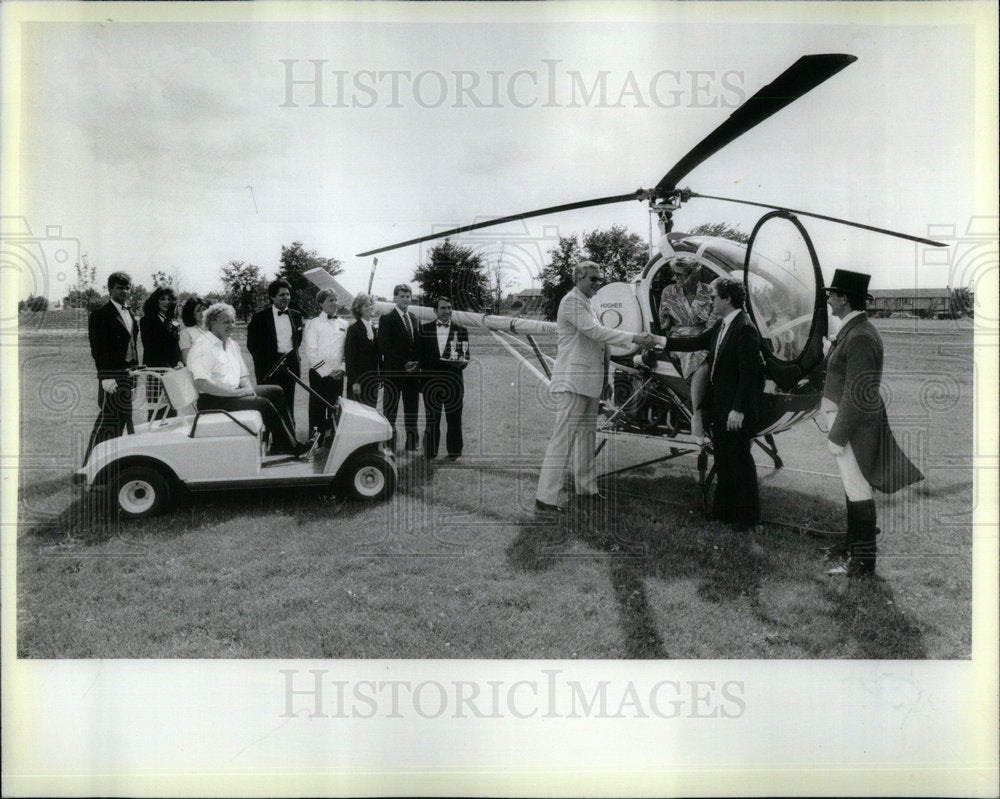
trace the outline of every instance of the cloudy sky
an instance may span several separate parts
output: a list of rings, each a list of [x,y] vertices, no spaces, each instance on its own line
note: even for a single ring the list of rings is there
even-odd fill
[[[972,27],[935,24],[859,5],[855,18],[831,18],[828,11],[752,15],[729,5],[713,14],[682,5],[515,8],[359,5],[342,14],[329,6],[300,6],[314,21],[227,3],[227,21],[212,21],[194,4],[170,4],[172,20],[122,16],[112,3],[86,8],[90,21],[30,23],[21,37],[19,184],[14,207],[38,238],[58,227],[70,253],[86,252],[102,281],[112,269],[125,269],[148,286],[155,270],[178,274],[185,290],[216,289],[220,267],[232,259],[259,264],[270,277],[278,267],[281,246],[295,242],[344,262],[347,288],[364,289],[372,263],[353,254],[478,219],[650,187],[690,148],[803,53],[842,52],[858,56],[857,62],[713,157],[681,182],[698,191],[782,204],[921,235],[964,232],[977,209],[975,128],[975,52]],[[837,265],[873,270],[873,288],[960,283],[944,258],[929,263],[918,246],[821,222],[806,221],[828,279]],[[647,238],[650,226],[646,206],[636,202],[541,218],[468,239],[494,258],[502,242],[513,289],[530,286],[556,237],[621,223]],[[761,212],[718,202],[693,201],[674,217],[678,231],[706,221],[729,221],[749,232]],[[425,250],[411,247],[381,255],[374,289],[383,295],[411,275]],[[74,275],[50,257],[39,275],[23,275],[21,288],[61,297]]]

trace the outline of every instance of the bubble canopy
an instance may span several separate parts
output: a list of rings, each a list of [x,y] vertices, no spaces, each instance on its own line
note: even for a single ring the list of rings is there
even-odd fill
[[[782,377],[778,382],[787,384],[800,377],[822,360],[822,338],[827,328],[825,300],[819,290],[822,286],[822,276],[814,248],[802,224],[791,214],[779,211],[764,216],[757,224],[748,244],[744,269],[749,311],[760,333],[770,374]]]

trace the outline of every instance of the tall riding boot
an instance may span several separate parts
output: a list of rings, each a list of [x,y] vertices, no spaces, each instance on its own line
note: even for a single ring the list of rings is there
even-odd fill
[[[830,546],[822,548],[828,560],[847,560],[850,553],[850,546],[853,536],[853,532],[857,525],[857,513],[856,506],[862,503],[853,503],[847,499],[845,494],[845,500],[847,511],[847,532],[841,540]]]
[[[864,502],[857,503],[857,528],[851,544],[847,571],[849,576],[860,576],[874,573],[877,550],[876,537],[878,530],[876,526],[876,512],[874,500],[869,500]]]

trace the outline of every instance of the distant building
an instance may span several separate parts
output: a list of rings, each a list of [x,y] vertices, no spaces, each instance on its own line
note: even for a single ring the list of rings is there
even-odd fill
[[[874,315],[890,315],[894,313],[907,313],[919,316],[934,316],[938,314],[948,314],[952,312],[952,296],[949,288],[920,289],[916,288],[902,289],[869,290],[875,301],[868,304],[869,311]]]
[[[516,294],[509,295],[505,303],[510,312],[532,316],[542,314],[544,307],[542,290],[539,288],[528,288],[521,291]]]

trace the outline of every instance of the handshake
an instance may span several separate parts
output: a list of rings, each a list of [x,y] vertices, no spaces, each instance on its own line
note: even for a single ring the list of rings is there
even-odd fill
[[[658,347],[662,348],[666,342],[663,337],[656,336],[648,332],[639,333],[633,334],[633,343],[638,345],[644,352]]]

